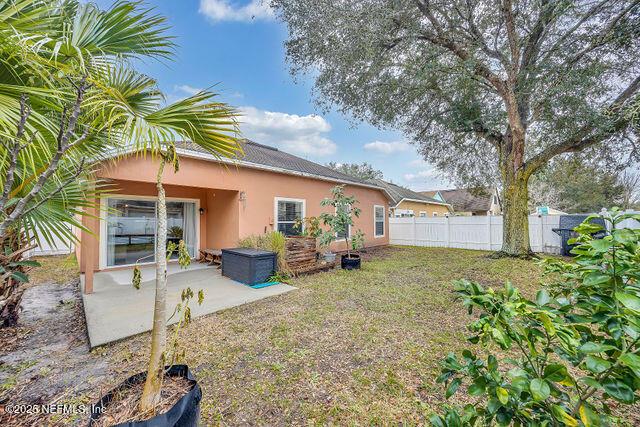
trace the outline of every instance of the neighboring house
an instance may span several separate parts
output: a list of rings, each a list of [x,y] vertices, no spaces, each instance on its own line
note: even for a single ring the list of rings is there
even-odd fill
[[[361,229],[365,234],[365,246],[388,245],[388,212],[389,197],[384,189],[376,185],[264,145],[248,141],[243,144],[245,154],[240,160],[218,159],[194,144],[184,143],[177,147],[181,158],[180,169],[176,174],[170,167],[165,169],[163,180],[167,198],[168,240],[184,240],[192,257],[198,257],[198,249],[236,247],[240,238],[277,229],[288,235],[296,234],[294,224],[297,219],[319,215],[331,207],[321,207],[320,200],[331,196],[330,191],[335,185],[346,184],[345,192],[356,197],[361,214],[355,221],[354,229]],[[153,262],[156,226],[156,189],[155,185],[158,162],[150,157],[132,154],[114,161],[105,161],[97,171],[97,177],[110,181],[114,189],[100,200],[104,220],[99,220],[94,208],[95,217],[83,216],[83,223],[88,230],[80,232],[81,241],[76,249],[81,271],[84,275],[85,291],[92,292],[93,272],[109,269],[129,267],[136,263]],[[335,250],[346,250],[344,242],[335,242],[331,247]]]
[[[369,182],[385,189],[390,198],[390,215],[394,217],[423,217],[444,216],[450,214],[452,210],[450,205],[443,201],[435,199],[383,180],[376,179],[374,180],[369,180]]]
[[[542,216],[549,215],[566,215],[567,213],[554,208],[549,206],[537,206],[535,211],[531,214],[534,215],[538,215]]]
[[[479,188],[477,189],[461,189],[443,190],[425,191],[420,194],[429,197],[448,203],[452,206],[455,215],[464,216],[502,215],[502,207],[500,195],[497,188]]]

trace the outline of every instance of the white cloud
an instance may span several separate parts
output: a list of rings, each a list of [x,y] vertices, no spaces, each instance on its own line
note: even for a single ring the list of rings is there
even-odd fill
[[[335,153],[337,148],[336,144],[324,135],[331,130],[330,124],[322,117],[314,114],[302,116],[280,112],[265,111],[249,106],[239,108],[241,114],[240,121],[240,127],[245,137],[259,143],[270,145],[280,148],[284,151],[305,156],[327,156]]]
[[[406,142],[402,141],[382,142],[384,141],[373,141],[375,142],[368,143],[364,145],[365,150],[374,151],[385,154],[390,154],[398,152],[402,152],[411,151],[412,147]]]
[[[183,93],[187,95],[187,96],[191,96],[195,95],[203,90],[204,89],[194,87],[186,84],[182,84],[184,85],[175,85],[174,87],[174,91]]]
[[[199,12],[205,15],[211,20],[215,22],[225,21],[248,22],[255,20],[268,20],[273,19],[274,14],[268,3],[268,0],[251,0],[247,3],[240,5],[237,1],[221,0],[200,0]]]
[[[427,162],[423,159],[414,159],[408,163],[408,166],[416,168],[423,168],[429,166],[429,163]]]
[[[436,178],[439,176],[437,170],[433,169],[423,170],[416,173],[408,173],[403,175],[404,180],[408,182],[424,181],[424,180]]]

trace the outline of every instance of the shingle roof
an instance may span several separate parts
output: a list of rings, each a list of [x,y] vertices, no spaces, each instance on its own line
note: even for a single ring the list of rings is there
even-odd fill
[[[488,211],[491,207],[492,190],[488,188],[477,188],[475,189],[460,189],[440,190],[429,192],[423,192],[422,194],[434,194],[439,191],[445,201],[453,206],[454,211],[461,212]]]
[[[386,191],[392,200],[393,205],[397,205],[404,199],[409,199],[415,201],[422,201],[426,203],[438,204],[440,205],[444,204],[443,202],[411,190],[392,183],[377,179],[372,179],[367,181],[369,182],[386,190]]]
[[[367,186],[370,187],[380,187],[377,185],[366,181],[337,171],[325,166],[310,161],[279,150],[274,147],[264,145],[248,140],[244,140],[242,144],[244,151],[244,156],[238,159],[242,162],[245,162],[257,165],[280,169],[293,172],[318,176],[341,182]],[[181,142],[176,147],[207,154],[206,150],[194,143],[190,142]]]

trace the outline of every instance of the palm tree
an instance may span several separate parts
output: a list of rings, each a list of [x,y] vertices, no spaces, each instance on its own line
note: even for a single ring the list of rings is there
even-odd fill
[[[0,311],[4,325],[15,324],[20,299],[27,279],[26,270],[34,265],[19,259],[38,235],[51,243],[54,236],[75,240],[71,227],[83,229],[81,217],[106,187],[92,175],[95,165],[108,154],[127,148],[146,153],[160,160],[157,186],[159,203],[156,290],[151,354],[141,409],[148,412],[159,399],[166,344],[166,259],[164,255],[166,235],[166,213],[161,176],[166,161],[177,166],[174,143],[179,140],[190,140],[218,157],[233,157],[241,152],[234,110],[225,104],[215,101],[215,93],[205,91],[168,105],[155,80],[136,71],[131,60],[142,58],[166,59],[171,57],[174,45],[166,30],[165,19],[137,2],[119,1],[106,10],[74,0],[49,1],[35,0],[0,0],[0,193],[0,245],[4,255],[0,257]]]

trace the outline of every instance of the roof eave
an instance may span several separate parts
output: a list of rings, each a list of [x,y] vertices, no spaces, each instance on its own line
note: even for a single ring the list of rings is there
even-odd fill
[[[347,180],[341,180],[334,178],[276,167],[235,159],[214,156],[214,155],[184,148],[176,148],[177,153],[184,156],[198,159],[223,163],[233,165],[285,174],[289,175],[305,177],[324,181],[351,185],[378,190],[384,192],[387,197],[392,200],[387,190],[379,186]],[[115,150],[107,155],[104,159],[112,158],[128,154],[132,154],[136,152],[135,148],[131,147],[120,151]]]
[[[418,203],[431,204],[446,206],[449,208],[453,209],[452,205],[451,204],[435,201],[429,201],[416,199],[408,198],[403,198],[393,207],[395,208],[400,205],[403,201],[418,202]]]

